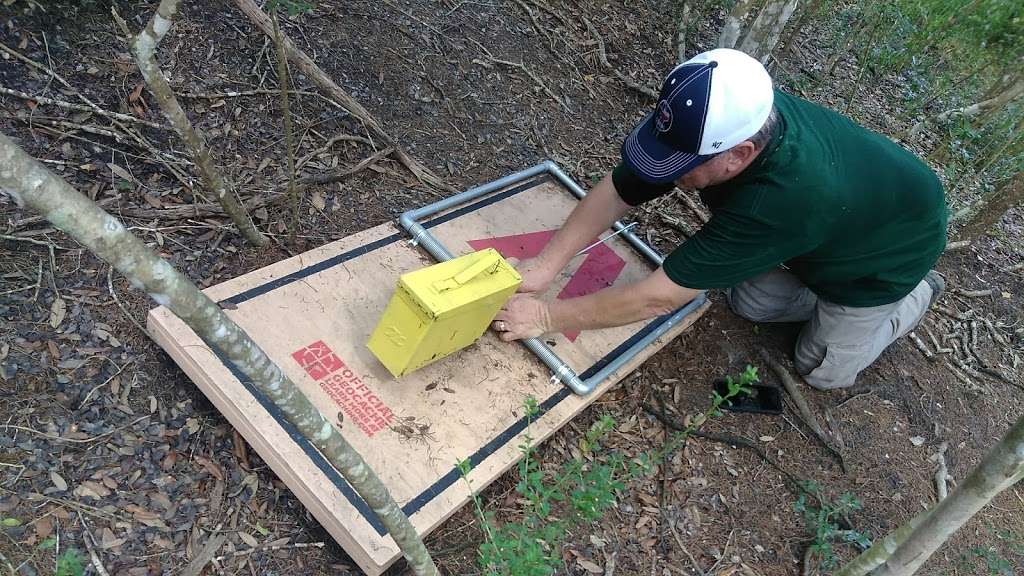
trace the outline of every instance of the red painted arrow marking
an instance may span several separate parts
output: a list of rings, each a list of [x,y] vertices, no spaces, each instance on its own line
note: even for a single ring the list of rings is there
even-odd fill
[[[583,262],[558,295],[557,299],[567,299],[587,295],[612,285],[625,267],[626,262],[605,244],[599,244],[589,249]],[[547,230],[516,235],[479,239],[467,242],[475,251],[493,247],[505,258],[513,257],[521,260],[536,257],[550,241],[556,230]],[[569,331],[562,333],[573,343],[579,335],[579,331]]]

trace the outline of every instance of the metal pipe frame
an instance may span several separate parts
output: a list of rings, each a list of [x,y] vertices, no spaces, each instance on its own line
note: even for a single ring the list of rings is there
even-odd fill
[[[420,220],[523,181],[548,173],[580,200],[587,193],[553,161],[547,160],[534,166],[419,208],[407,211],[400,216],[399,223],[412,237],[411,243],[422,247],[438,261],[446,261],[454,258],[453,254],[421,224]],[[562,382],[579,395],[587,395],[609,376],[698,308],[707,300],[702,292],[698,297],[674,312],[654,320],[654,328],[590,376],[583,379],[540,339],[536,338],[521,340],[522,344],[539,358],[553,373],[552,379]],[[633,232],[627,230],[619,235],[654,264],[659,267],[664,259],[663,255],[636,236]],[[616,231],[622,231],[626,226],[620,221],[616,221],[611,228]]]

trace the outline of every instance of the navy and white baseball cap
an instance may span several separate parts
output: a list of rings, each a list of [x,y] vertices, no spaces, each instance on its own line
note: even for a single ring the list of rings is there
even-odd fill
[[[676,67],[667,77],[662,86],[657,107],[629,134],[622,147],[622,157],[627,166],[643,180],[653,183],[673,182],[714,155],[727,150],[756,134],[770,115],[774,99],[771,77],[760,62],[741,51],[722,48],[702,53]]]

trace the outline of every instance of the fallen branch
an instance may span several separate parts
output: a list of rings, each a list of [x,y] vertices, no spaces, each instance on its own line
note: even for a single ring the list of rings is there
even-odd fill
[[[604,40],[597,30],[593,25],[586,17],[581,17],[590,34],[597,43],[597,52],[600,63],[606,69],[610,71],[624,84],[628,87],[655,100],[659,99],[659,94],[649,87],[641,85],[636,81],[630,78],[609,63],[606,52]]]
[[[763,461],[781,474],[787,481],[791,490],[796,494],[800,493],[800,479],[793,475],[783,468],[762,449],[755,443],[737,435],[722,433],[712,433],[699,430],[691,430],[688,435],[715,442],[745,449],[751,451]],[[667,413],[664,400],[659,394],[655,393],[654,396],[661,408],[657,408],[645,402],[640,406],[664,425],[676,431],[683,431],[689,428],[680,421]]]
[[[302,188],[310,185],[331,183],[341,181],[375,163],[382,158],[390,155],[394,150],[391,146],[377,152],[361,161],[357,164],[351,167],[338,171],[330,173],[300,178],[295,183],[297,188]]]
[[[360,104],[330,78],[312,59],[296,46],[287,35],[282,32],[281,36],[282,46],[288,58],[298,69],[326,92],[333,99],[361,122],[373,134],[384,141],[388,146],[393,146],[396,159],[401,163],[420,181],[439,190],[454,191],[452,187],[447,184],[439,177],[406,153],[383,128],[379,122]],[[269,37],[273,35],[273,27],[270,19],[253,0],[234,0],[237,7],[265,34]]]
[[[846,468],[844,459],[841,453],[833,447],[829,436],[821,426],[810,406],[801,392],[797,383],[788,371],[773,358],[769,354],[766,349],[760,349],[762,358],[781,381],[787,392],[796,405],[804,422],[812,431],[821,443],[836,459],[845,473]]]
[[[948,488],[947,481],[950,479],[947,466],[944,455],[949,446],[946,442],[942,442],[939,447],[937,452],[929,458],[934,462],[936,462],[937,466],[934,477],[938,501],[944,500],[948,494]]]
[[[944,251],[949,252],[958,250],[968,246],[971,244],[971,240],[960,240],[962,241],[949,242],[946,246]]]
[[[914,344],[923,354],[928,360],[934,360],[935,355],[932,351],[928,349],[924,342],[920,339],[914,331],[912,331],[907,335]]]
[[[155,123],[150,121],[126,114],[102,110],[97,111],[91,107],[41,96],[34,96],[20,91],[5,87],[0,86],[0,93],[6,94],[41,104],[52,105],[71,110],[87,111],[96,113],[102,116],[128,122],[136,123],[162,130],[172,130],[170,126]]]
[[[215,195],[218,201],[246,241],[256,246],[266,246],[270,241],[258,231],[248,214],[226,183],[222,175],[213,162],[209,149],[204,139],[194,128],[175,97],[165,76],[156,59],[156,51],[160,42],[171,26],[178,9],[178,0],[162,0],[147,26],[130,43],[136,62],[145,81],[161,109],[189,150],[208,190]],[[120,21],[126,35],[131,36],[126,24]]]

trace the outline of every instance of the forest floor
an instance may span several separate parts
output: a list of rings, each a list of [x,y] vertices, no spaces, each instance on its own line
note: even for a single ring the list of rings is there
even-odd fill
[[[0,572],[53,574],[55,557],[91,546],[110,575],[178,574],[204,545],[203,530],[224,522],[223,570],[228,574],[358,573],[344,553],[162,350],[137,327],[153,304],[92,255],[24,210],[0,199],[0,528]],[[588,21],[600,35],[612,67],[652,88],[675,61],[675,2],[524,1],[520,2],[318,0],[313,12],[283,23],[286,33],[375,116],[409,152],[459,190],[552,158],[583,184],[590,184],[617,164],[622,139],[653,104],[602,66]],[[761,447],[791,475],[816,484],[827,501],[849,492],[863,504],[842,526],[880,536],[936,502],[932,457],[943,443],[951,478],[961,479],[1022,413],[1024,274],[1011,268],[1024,253],[1024,212],[1015,210],[988,237],[944,255],[937,266],[947,279],[947,292],[917,332],[931,349],[930,333],[958,351],[930,362],[908,338],[893,344],[850,390],[805,393],[840,444],[846,471],[814,438],[791,405],[783,417],[725,414],[706,423],[705,431],[741,436]],[[382,160],[339,184],[312,187],[305,197],[295,245],[285,243],[290,210],[273,202],[254,214],[260,228],[274,234],[274,246],[260,251],[244,244],[222,218],[170,217],[173,207],[201,201],[200,193],[176,180],[168,165],[194,178],[180,142],[168,131],[134,124],[164,154],[160,160],[101,116],[0,94],[0,130],[104,207],[202,287],[211,285],[378,224],[436,197],[392,159]],[[800,574],[815,530],[793,507],[802,494],[753,451],[693,438],[657,475],[630,483],[605,519],[572,532],[563,551],[565,574]],[[160,59],[183,103],[245,198],[264,196],[287,180],[271,45],[229,1],[189,2],[160,49]],[[643,408],[656,396],[666,398],[677,419],[707,407],[712,380],[754,364],[768,384],[779,383],[757,355],[760,347],[787,364],[798,327],[752,324],[733,315],[717,292],[707,315],[543,445],[539,453],[546,468],[563,462],[588,424],[607,412],[619,423],[606,446],[632,455],[662,445],[665,426]],[[44,68],[0,54],[0,86],[69,102],[83,94],[104,108],[163,123],[103,2],[63,12],[0,15],[0,42]],[[855,59],[844,54],[827,73],[840,32],[810,27],[774,71],[778,84],[895,138],[915,122],[904,111],[906,78],[861,82]],[[1018,487],[996,498],[928,562],[922,574],[1008,574],[1024,565],[1024,490]],[[293,70],[293,110],[304,174],[355,164],[373,152],[362,142],[330,138],[365,134],[356,122]],[[466,507],[430,535],[427,544],[446,574],[476,574],[480,526]],[[680,229],[699,227],[697,216],[678,191],[640,210],[640,235],[665,252],[685,239]],[[686,41],[688,55],[714,46],[723,14],[710,8],[693,10]],[[483,491],[483,501],[501,522],[519,517],[513,471]],[[148,21],[154,3],[114,3],[134,30]],[[946,183],[953,211],[971,203],[978,192],[966,181]],[[932,134],[906,144],[923,156],[930,152]],[[835,543],[835,556],[842,561],[857,553],[852,545]],[[949,366],[951,356],[974,371],[960,379]],[[44,70],[59,72],[73,91]],[[805,573],[817,573],[818,553]],[[256,90],[240,97],[215,94]]]

